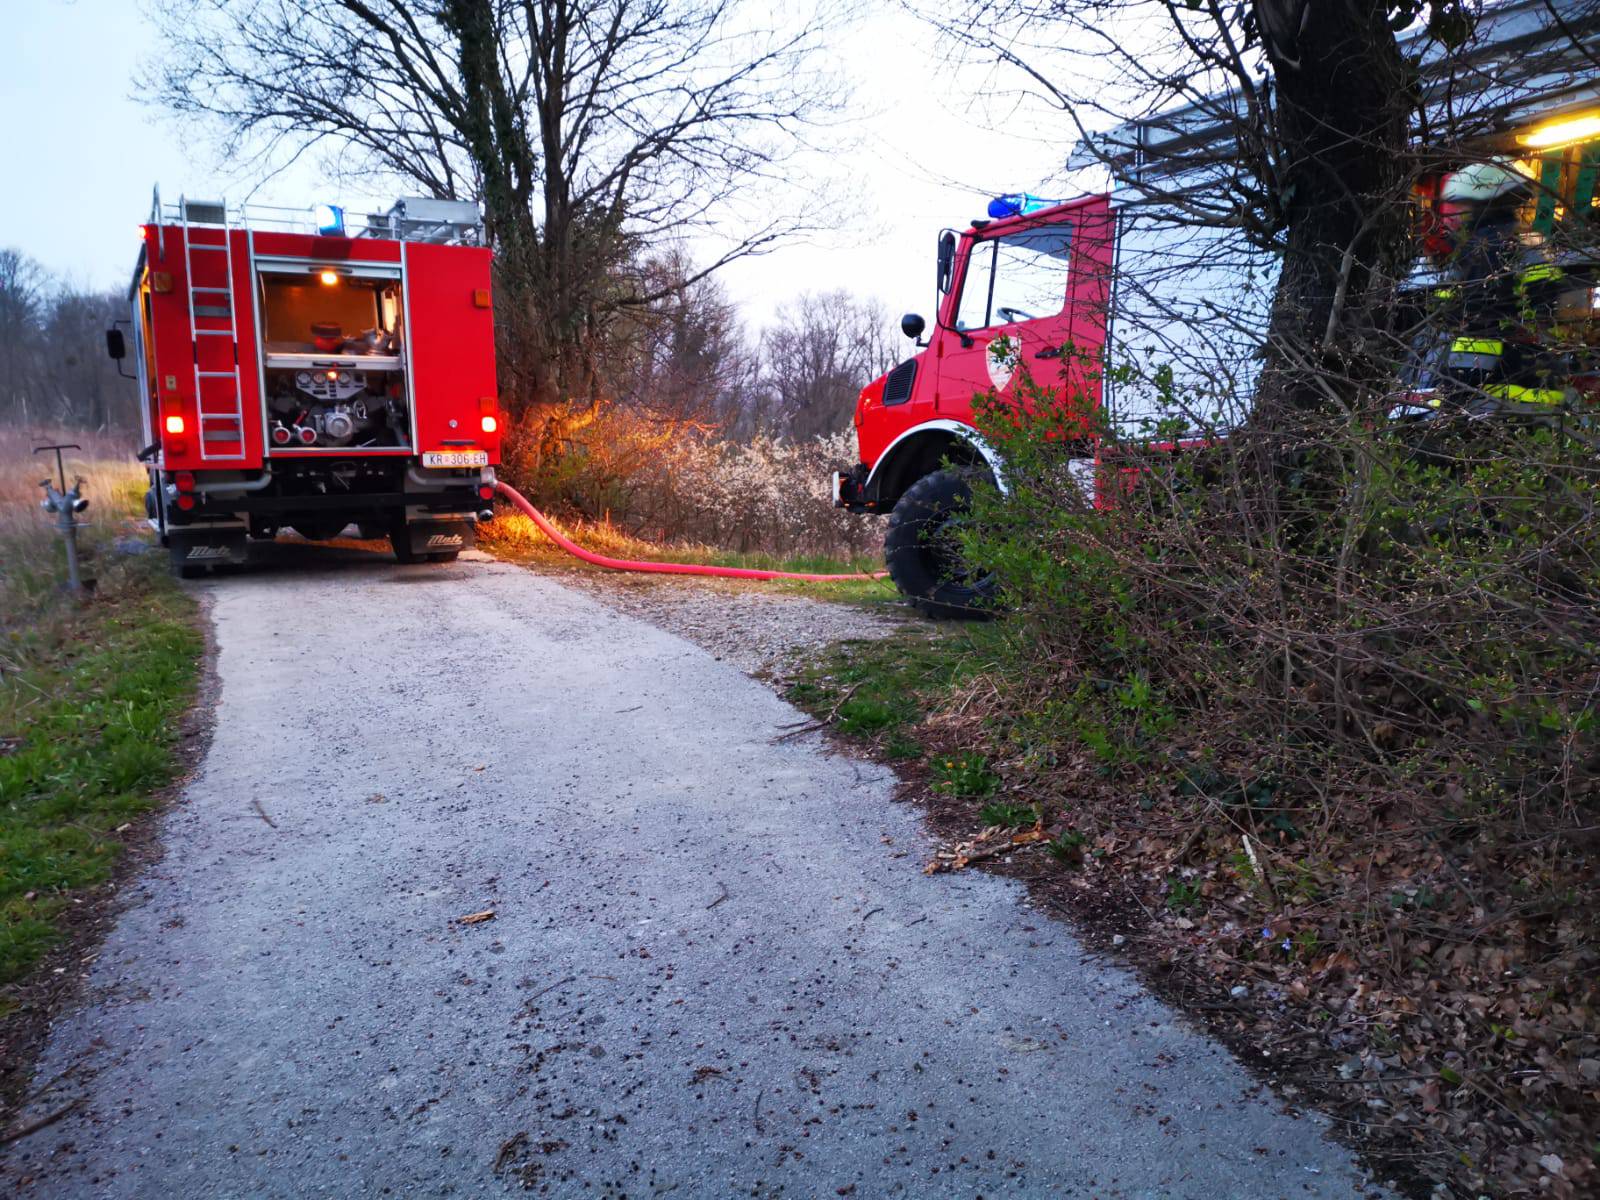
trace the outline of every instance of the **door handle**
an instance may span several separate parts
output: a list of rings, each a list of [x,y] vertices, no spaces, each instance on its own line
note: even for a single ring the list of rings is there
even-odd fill
[[[1060,347],[1048,347],[1035,353],[1034,357],[1040,359],[1051,359],[1060,357],[1062,351]]]

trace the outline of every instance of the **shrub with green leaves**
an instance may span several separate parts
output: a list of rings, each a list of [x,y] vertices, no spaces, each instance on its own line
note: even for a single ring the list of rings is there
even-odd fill
[[[1380,406],[1349,415],[1304,415],[1291,438],[1251,426],[1177,440],[1194,417],[1155,423],[1152,439],[1126,438],[1084,416],[1084,403],[1057,389],[1024,378],[1021,405],[979,398],[978,425],[1007,461],[1007,494],[981,488],[962,536],[967,555],[1001,579],[1007,603],[1028,631],[1013,643],[1056,667],[1057,721],[1110,772],[1144,769],[1173,737],[1200,728],[1242,750],[1261,772],[1296,781],[1329,771],[1360,772],[1407,791],[1459,779],[1479,803],[1557,810],[1592,798],[1600,768],[1592,697],[1600,638],[1600,466],[1587,422],[1529,417],[1392,419]],[[1100,506],[1083,486],[1090,431],[1100,435]]]

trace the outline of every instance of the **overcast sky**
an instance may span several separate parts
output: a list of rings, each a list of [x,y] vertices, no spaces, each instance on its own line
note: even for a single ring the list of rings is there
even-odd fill
[[[754,329],[768,322],[778,304],[801,290],[843,289],[881,299],[892,311],[928,311],[937,230],[981,215],[985,197],[1000,191],[1037,190],[1061,169],[1073,137],[1066,121],[1038,109],[1008,111],[985,99],[998,83],[981,68],[952,71],[925,25],[897,5],[885,2],[834,43],[840,64],[853,87],[860,118],[852,131],[856,148],[834,166],[849,181],[850,217],[834,234],[728,267],[722,278]],[[0,245],[15,245],[57,274],[86,286],[122,286],[132,268],[136,224],[149,212],[151,187],[159,182],[163,196],[239,197],[249,186],[134,95],[133,71],[155,49],[151,32],[134,0],[36,0],[6,4],[5,35],[0,41],[0,142],[12,167],[9,184],[0,191]],[[293,205],[344,201],[364,212],[369,198],[337,195],[309,168],[286,174],[259,190],[255,200]]]

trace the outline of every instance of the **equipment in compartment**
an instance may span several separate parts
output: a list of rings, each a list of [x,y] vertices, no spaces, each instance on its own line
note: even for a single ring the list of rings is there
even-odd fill
[[[302,370],[273,370],[267,372],[268,406],[271,421],[270,440],[274,446],[399,447],[408,444],[406,409],[399,370],[355,370],[345,365],[329,363]]]
[[[402,338],[401,286],[397,276],[382,268],[269,263],[260,270],[269,446],[280,449],[395,449],[410,445],[410,419]]]

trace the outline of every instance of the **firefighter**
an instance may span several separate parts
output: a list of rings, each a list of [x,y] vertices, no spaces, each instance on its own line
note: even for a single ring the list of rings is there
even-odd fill
[[[1543,237],[1530,233],[1524,215],[1536,198],[1537,183],[1510,160],[1498,159],[1468,165],[1446,177],[1439,192],[1439,216],[1453,246],[1448,259],[1450,283],[1436,293],[1446,328],[1456,330],[1444,358],[1444,374],[1457,401],[1470,411],[1553,411],[1570,399],[1564,383],[1571,370],[1561,349],[1546,344],[1541,332],[1553,319],[1566,282],[1562,268],[1547,260]]]

